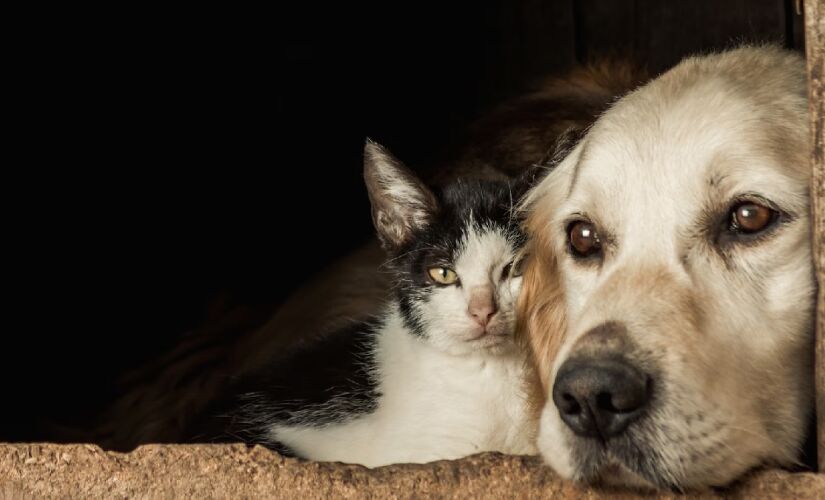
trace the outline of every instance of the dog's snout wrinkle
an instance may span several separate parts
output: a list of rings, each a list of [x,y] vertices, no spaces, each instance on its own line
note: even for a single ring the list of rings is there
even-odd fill
[[[617,321],[607,321],[593,328],[586,333],[579,339],[575,348],[576,353],[580,355],[595,352],[606,352],[618,354],[626,352],[629,348],[629,344],[626,327],[621,323]]]
[[[605,358],[577,358],[566,361],[559,371],[553,389],[553,400],[558,409],[562,419],[573,432],[583,437],[597,438],[603,441],[623,433],[630,423],[639,418],[644,412],[650,399],[651,387],[650,378],[637,368],[621,358]]]

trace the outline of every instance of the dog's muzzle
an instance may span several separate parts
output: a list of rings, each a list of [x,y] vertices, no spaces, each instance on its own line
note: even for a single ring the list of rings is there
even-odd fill
[[[650,400],[653,379],[626,357],[628,344],[624,327],[613,321],[596,327],[583,336],[573,354],[560,368],[555,379],[552,392],[553,401],[564,423],[576,434],[583,437],[598,439],[603,442],[624,432],[630,424],[644,414]]]

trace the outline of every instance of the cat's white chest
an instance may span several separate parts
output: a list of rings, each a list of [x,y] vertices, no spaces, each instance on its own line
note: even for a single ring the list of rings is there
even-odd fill
[[[514,359],[430,359],[421,363],[414,369],[399,371],[397,381],[390,377],[387,384],[398,383],[394,391],[389,387],[388,396],[379,409],[393,429],[386,429],[395,433],[394,439],[409,451],[408,461],[425,461],[446,458],[455,458],[484,451],[495,451],[520,454],[532,452],[526,418],[526,403],[522,389],[523,380],[521,361]]]
[[[392,463],[416,462],[420,463],[441,459],[451,459],[485,451],[495,451],[514,454],[532,454],[536,452],[533,442],[534,430],[528,415],[524,390],[523,359],[516,355],[490,356],[453,356],[437,351],[400,329],[394,331],[391,320],[379,338],[376,354],[380,376],[379,390],[382,396],[374,412],[342,424],[333,424],[322,428],[276,426],[271,429],[271,437],[295,450],[299,455],[316,460],[358,463],[372,467]]]

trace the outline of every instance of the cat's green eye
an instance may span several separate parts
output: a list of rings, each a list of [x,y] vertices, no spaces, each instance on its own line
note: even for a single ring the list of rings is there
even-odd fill
[[[528,260],[530,258],[530,254],[522,254],[514,261],[513,276],[522,276]]]
[[[502,273],[501,279],[504,280],[521,276],[523,273],[523,264],[526,258],[520,258],[509,263],[503,268]]]
[[[446,285],[450,285],[454,284],[458,282],[458,277],[455,271],[451,269],[444,267],[433,267],[428,269],[428,274],[432,280],[439,284]]]

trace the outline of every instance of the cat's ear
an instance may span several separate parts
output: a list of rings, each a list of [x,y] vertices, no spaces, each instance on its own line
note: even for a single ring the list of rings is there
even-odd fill
[[[373,221],[380,240],[385,249],[392,250],[399,248],[410,240],[415,230],[425,227],[431,222],[438,208],[435,196],[411,170],[398,160],[382,146],[368,139],[364,149],[364,176],[372,208]]]

